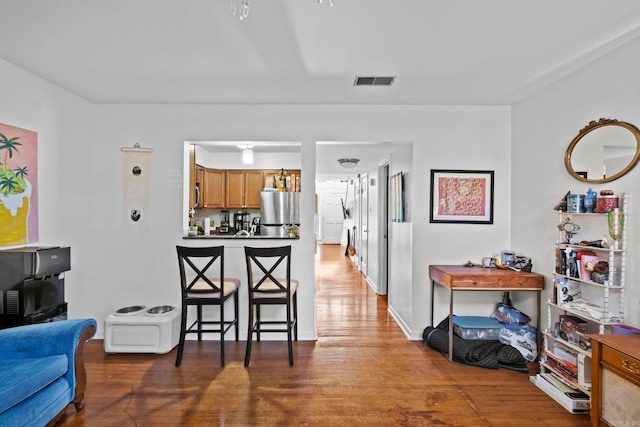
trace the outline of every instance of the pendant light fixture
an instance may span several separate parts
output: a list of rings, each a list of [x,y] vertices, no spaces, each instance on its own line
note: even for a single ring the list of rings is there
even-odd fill
[[[242,163],[245,164],[253,164],[254,162],[254,158],[252,149],[254,145],[250,145],[247,144],[243,145],[238,145],[236,146],[242,150]]]

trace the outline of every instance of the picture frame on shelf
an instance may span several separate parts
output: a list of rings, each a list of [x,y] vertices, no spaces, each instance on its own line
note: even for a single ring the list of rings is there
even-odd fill
[[[493,224],[494,182],[494,171],[484,170],[457,170],[431,169],[430,211],[430,223],[458,223],[481,224]]]

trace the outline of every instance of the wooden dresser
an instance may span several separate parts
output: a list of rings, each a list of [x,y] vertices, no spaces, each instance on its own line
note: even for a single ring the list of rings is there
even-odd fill
[[[640,335],[590,335],[592,346],[592,389],[591,418],[593,426],[625,426],[640,425],[640,405],[638,400],[640,395]]]

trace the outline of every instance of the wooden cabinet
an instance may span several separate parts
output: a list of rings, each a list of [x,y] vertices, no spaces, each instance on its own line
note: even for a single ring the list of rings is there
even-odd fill
[[[625,425],[635,425],[640,419],[640,407],[637,400],[640,395],[640,335],[624,335],[591,335],[592,347],[592,366],[593,380],[591,414],[591,421],[594,426]]]
[[[226,173],[226,192],[225,207],[233,209],[256,209],[260,207],[260,192],[262,191],[264,183],[264,172],[261,170],[228,170]]]
[[[190,185],[189,204],[190,208],[225,209],[260,209],[260,194],[269,182],[273,183],[273,175],[277,174],[280,170],[226,170],[207,168],[195,163],[195,151],[190,162]],[[300,177],[300,170],[290,171],[290,174]]]
[[[202,203],[200,207],[210,209],[215,208],[225,208],[225,171],[216,169],[205,168],[201,168],[202,177],[201,194]]]
[[[245,198],[246,208],[260,208],[261,201],[260,198],[260,194],[263,190],[264,178],[264,174],[262,170],[255,170],[253,171],[246,171],[246,181]]]

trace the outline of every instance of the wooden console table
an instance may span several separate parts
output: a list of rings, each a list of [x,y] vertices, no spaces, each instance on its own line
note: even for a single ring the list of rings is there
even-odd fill
[[[611,425],[630,426],[640,424],[640,409],[637,398],[640,393],[640,335],[603,335],[590,335],[592,346],[592,382],[591,405],[591,419],[593,426],[607,426]]]
[[[451,362],[453,355],[453,291],[498,291],[502,292],[519,291],[537,291],[536,342],[540,350],[540,326],[541,292],[544,288],[544,275],[534,273],[473,266],[469,267],[458,265],[430,265],[429,270],[429,276],[431,280],[431,325],[434,326],[434,299],[435,283],[449,289],[449,326],[448,357]]]

